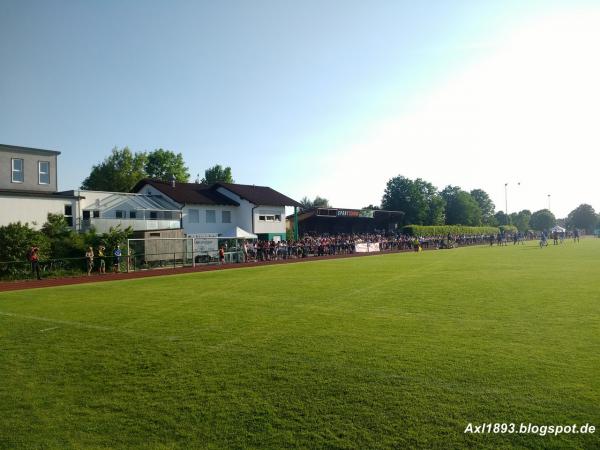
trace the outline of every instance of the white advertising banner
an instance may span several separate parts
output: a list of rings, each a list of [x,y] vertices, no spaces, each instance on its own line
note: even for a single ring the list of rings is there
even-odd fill
[[[357,253],[378,252],[380,251],[380,244],[378,243],[356,243],[355,246],[355,252]]]
[[[194,253],[201,253],[214,252],[218,251],[218,233],[198,233],[194,234],[188,234],[186,237],[193,238],[194,248]]]

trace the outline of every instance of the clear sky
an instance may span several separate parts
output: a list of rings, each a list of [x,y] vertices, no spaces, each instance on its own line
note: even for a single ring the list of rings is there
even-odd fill
[[[448,184],[487,190],[499,210],[505,208],[504,183],[508,183],[508,211],[549,207],[560,218],[583,202],[600,209],[598,184],[600,125],[600,1],[481,1],[323,0],[283,1],[156,1],[148,0],[60,1],[0,0],[0,143],[60,150],[59,189],[77,188],[92,166],[106,157],[114,146],[149,151],[159,147],[183,153],[193,177],[214,164],[231,165],[236,182],[271,186],[294,198],[324,196],[335,206],[357,208],[380,202],[387,180],[396,175],[426,179],[441,189]]]

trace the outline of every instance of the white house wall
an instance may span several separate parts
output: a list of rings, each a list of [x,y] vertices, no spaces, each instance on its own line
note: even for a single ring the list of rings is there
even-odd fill
[[[238,221],[237,226],[249,232],[253,233],[252,210],[255,205],[247,200],[240,197],[236,194],[222,187],[220,187],[216,190],[223,195],[239,203],[240,207],[235,207],[239,213],[237,213]]]
[[[47,220],[48,213],[61,214],[65,214],[65,205],[71,205],[73,214],[75,214],[76,203],[76,199],[61,198],[27,197],[21,196],[17,197],[13,196],[0,196],[0,226],[2,226],[17,222],[28,223],[32,228],[39,229]]]
[[[232,229],[239,225],[239,214],[238,207],[234,206],[216,205],[186,205],[183,209],[183,226],[185,234],[208,233],[218,233],[226,236]],[[194,223],[190,221],[190,210],[197,210],[199,214],[199,223]],[[215,211],[216,223],[207,223],[207,210]],[[231,219],[230,223],[222,223],[222,211],[231,211]]]
[[[285,210],[285,206],[279,207],[260,206],[254,209],[254,221],[255,225],[254,232],[255,234],[278,233],[286,234]],[[264,215],[280,215],[280,222],[272,222],[260,221],[258,217]]]

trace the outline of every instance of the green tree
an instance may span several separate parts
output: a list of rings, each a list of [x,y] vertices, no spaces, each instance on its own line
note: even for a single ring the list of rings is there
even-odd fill
[[[511,221],[513,225],[517,227],[520,232],[527,232],[531,226],[529,224],[531,216],[531,211],[527,210],[522,210],[515,215],[515,217],[511,217]]]
[[[434,185],[419,178],[414,181],[402,176],[397,176],[388,181],[381,203],[382,209],[401,211],[405,212],[403,224],[427,225],[434,225],[443,224],[444,218],[443,210],[444,202],[440,197]]]
[[[201,182],[203,184],[212,184],[217,182],[230,183],[234,183],[234,180],[232,176],[232,172],[230,167],[226,167],[224,168],[220,165],[217,165],[205,170],[205,175]]]
[[[50,243],[50,257],[56,259],[74,257],[83,257],[85,250],[85,245],[84,236],[74,231],[67,223],[63,215],[48,213],[47,220],[42,226],[41,231],[48,239]]]
[[[118,245],[125,246],[127,243],[128,238],[130,238],[133,233],[132,227],[128,227],[123,230],[119,224],[115,227],[110,227],[108,232],[100,236],[100,241],[104,244],[108,251],[112,252]]]
[[[510,217],[503,211],[499,211],[494,214],[494,217],[496,222],[496,226],[510,225]]]
[[[446,204],[446,224],[451,225],[456,225],[479,226],[482,222],[482,214],[478,202],[467,192],[456,186],[448,186],[440,193]]]
[[[26,264],[28,251],[33,246],[39,247],[39,252],[40,260],[47,259],[50,255],[50,243],[47,237],[41,232],[33,229],[26,223],[16,222],[0,227],[0,262],[20,262],[23,264],[11,264],[1,265],[0,270],[3,274],[13,275],[20,272],[27,272],[30,267]]]
[[[556,219],[553,213],[547,209],[544,209],[537,211],[532,214],[529,223],[530,227],[535,230],[538,231],[550,230],[556,223]]]
[[[330,206],[329,201],[325,198],[319,197],[321,196],[316,196],[314,200],[313,201],[313,207],[318,208],[329,208]]]
[[[164,181],[170,181],[174,175],[176,182],[188,182],[190,175],[187,167],[181,153],[176,154],[171,151],[160,148],[147,154],[145,164],[145,173],[149,178],[158,179]]]
[[[471,197],[477,202],[481,211],[481,220],[484,225],[494,225],[495,221],[493,217],[494,217],[495,206],[493,202],[489,196],[484,190],[480,189],[474,189],[470,191]]]
[[[591,205],[587,204],[582,204],[570,212],[567,218],[567,226],[570,228],[585,229],[587,233],[592,233],[595,229],[598,223],[598,217],[594,209]]]
[[[299,201],[299,202],[301,205],[300,210],[305,211],[312,209],[314,206],[313,201],[306,196]]]
[[[306,196],[301,199],[299,203],[302,205],[300,209],[303,211],[306,211],[315,208],[329,208],[331,207],[328,200],[317,195],[313,201]]]
[[[82,182],[81,189],[94,190],[124,192],[129,192],[135,184],[146,176],[145,168],[146,158],[146,153],[134,153],[127,147],[120,149],[115,147],[107,158],[102,162],[93,166],[90,175]]]

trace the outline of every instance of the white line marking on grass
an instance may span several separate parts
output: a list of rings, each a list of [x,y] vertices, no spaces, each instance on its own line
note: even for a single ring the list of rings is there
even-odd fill
[[[180,338],[176,336],[164,336],[140,333],[115,327],[105,326],[90,324],[74,321],[55,319],[37,316],[19,314],[0,311],[0,316],[15,317],[13,318],[39,321],[54,324],[66,325],[78,328],[119,333],[131,336],[173,341]],[[45,329],[48,330],[60,327]]]
[[[60,328],[58,327],[50,327],[52,328],[48,328],[40,330],[40,332],[44,332],[54,330]]]

